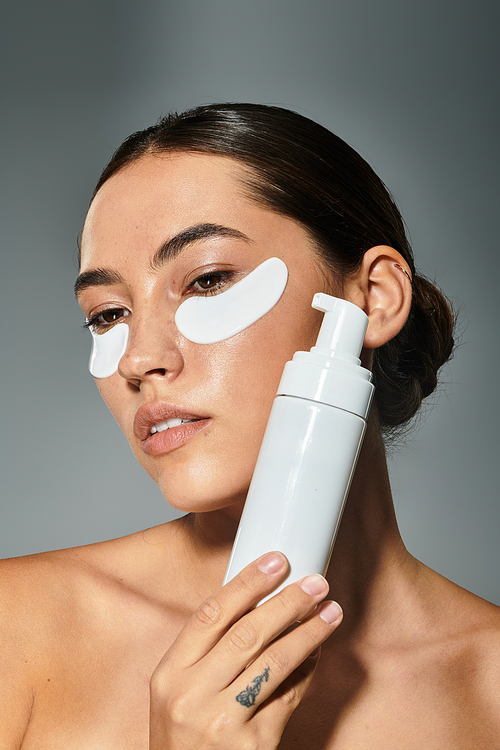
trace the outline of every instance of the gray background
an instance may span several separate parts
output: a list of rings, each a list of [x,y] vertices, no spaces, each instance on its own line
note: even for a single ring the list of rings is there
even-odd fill
[[[89,0],[85,2],[18,0],[6,9],[7,23],[2,42],[3,60],[1,305],[2,439],[0,555],[10,556],[120,536],[173,516],[153,482],[143,473],[99,397],[86,369],[90,337],[81,331],[82,317],[73,299],[75,237],[81,228],[90,192],[107,158],[126,135],[155,121],[164,112],[213,101],[244,100],[289,106],[333,129],[362,153],[390,186],[406,218],[420,269],[436,279],[461,309],[461,347],[444,376],[446,384],[424,424],[390,457],[396,505],[404,537],[412,553],[458,583],[500,604],[498,466],[498,248],[498,3],[481,0],[373,0],[231,1]]]

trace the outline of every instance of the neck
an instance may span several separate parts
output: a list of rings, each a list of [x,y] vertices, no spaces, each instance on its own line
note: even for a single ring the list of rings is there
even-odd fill
[[[340,603],[344,611],[343,634],[348,635],[363,635],[379,621],[387,622],[384,616],[380,621],[381,610],[394,605],[396,599],[406,591],[414,569],[414,561],[405,548],[399,532],[394,509],[386,461],[384,445],[374,415],[369,423],[327,574],[330,587],[330,596]]]

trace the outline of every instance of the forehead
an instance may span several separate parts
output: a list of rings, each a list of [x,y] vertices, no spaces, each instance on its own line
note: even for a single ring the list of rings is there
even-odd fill
[[[141,244],[150,243],[156,248],[157,242],[165,240],[165,235],[173,236],[187,226],[200,223],[243,224],[256,219],[256,212],[271,213],[260,208],[246,196],[242,181],[246,171],[244,167],[230,158],[202,154],[174,153],[142,157],[111,177],[98,192],[89,210],[82,235],[82,266],[86,265],[92,255],[104,248],[122,247],[125,236],[128,244],[140,240]]]

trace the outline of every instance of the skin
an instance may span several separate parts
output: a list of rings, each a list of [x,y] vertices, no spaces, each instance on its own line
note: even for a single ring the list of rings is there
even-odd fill
[[[322,317],[309,306],[314,292],[340,290],[338,279],[326,277],[304,228],[253,203],[241,188],[241,166],[221,157],[179,154],[144,158],[108,180],[94,200],[83,233],[82,272],[105,267],[120,275],[121,282],[84,288],[78,299],[87,318],[109,309],[121,309],[130,328],[129,345],[116,374],[96,383],[139,460],[173,505],[189,513],[184,518],[119,540],[3,562],[2,569],[2,684],[0,690],[0,746],[7,748],[123,749],[270,748],[394,749],[499,748],[500,617],[498,609],[440,577],[410,556],[400,538],[394,514],[382,442],[373,410],[327,578],[315,577],[289,587],[257,609],[252,606],[282,580],[287,564],[281,556],[258,560],[225,587],[220,586],[269,411],[284,364],[296,350],[311,348]],[[187,295],[200,292],[192,281],[209,271],[231,271],[234,282],[272,255],[284,259],[290,272],[283,299],[265,317],[232,339],[212,345],[196,345],[182,338],[173,324],[174,311]],[[369,249],[359,270],[344,281],[342,293],[370,316],[362,362],[369,367],[372,350],[394,336],[407,318],[411,285],[394,263],[405,264],[400,255],[389,247]],[[180,427],[177,447],[159,454],[146,453],[133,425],[138,408],[161,401],[203,418],[203,428]],[[190,226],[208,223],[237,229],[249,239],[219,236],[188,243],[180,253],[152,271],[150,262],[161,245]],[[334,604],[320,603],[328,596],[342,603],[344,618]]]

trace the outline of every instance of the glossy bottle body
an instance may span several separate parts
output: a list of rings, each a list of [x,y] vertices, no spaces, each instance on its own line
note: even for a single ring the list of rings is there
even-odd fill
[[[274,402],[237,534],[225,580],[229,580],[253,560],[268,551],[279,550],[287,556],[290,566],[287,578],[279,588],[312,573],[324,574],[328,564],[366,426],[365,420],[359,416],[329,405],[291,396],[278,396]]]

